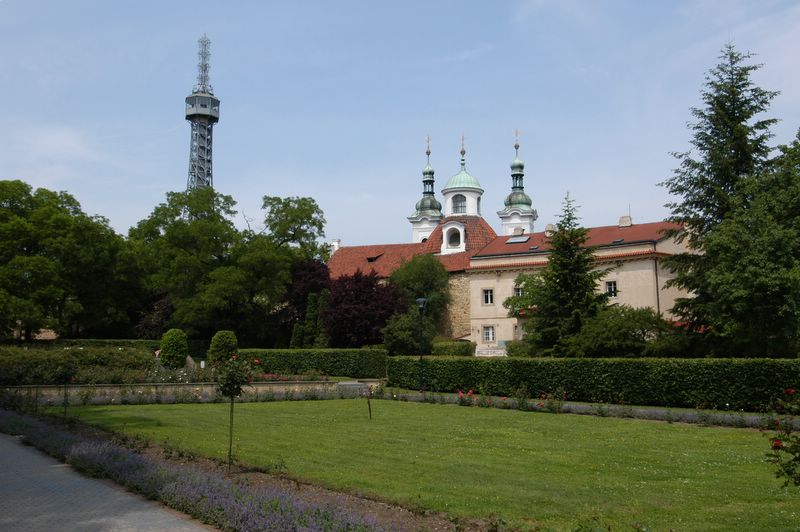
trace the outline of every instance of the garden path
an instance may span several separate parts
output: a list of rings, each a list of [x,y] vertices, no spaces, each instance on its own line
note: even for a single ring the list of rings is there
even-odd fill
[[[30,447],[25,447],[17,437],[0,434],[0,530],[51,531],[109,531],[138,532],[153,531],[200,532],[214,529],[159,504],[128,492],[111,482],[83,477],[68,466]]]

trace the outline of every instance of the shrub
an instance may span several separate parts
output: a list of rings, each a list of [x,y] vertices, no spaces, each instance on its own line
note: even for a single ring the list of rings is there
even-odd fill
[[[356,378],[384,378],[386,374],[387,352],[382,349],[278,349],[272,350],[250,349],[243,349],[238,352],[240,356],[249,360],[260,359],[262,372],[269,373],[300,374],[315,371],[325,375],[338,376],[346,376]]]
[[[438,356],[473,356],[477,345],[473,342],[467,341],[443,341],[441,342],[434,342],[431,353],[431,355]]]
[[[430,357],[424,359],[426,382],[435,383],[438,392],[455,392],[459,389],[477,388],[483,383],[487,394],[509,396],[522,385],[533,396],[554,392],[561,387],[571,400],[594,402],[624,402],[628,404],[711,408],[725,406],[732,409],[765,410],[784,389],[800,380],[800,360],[772,359],[661,359],[523,358],[505,358],[501,359]],[[413,389],[417,386],[419,372],[418,359],[413,357],[392,357],[387,360],[388,385]]]
[[[210,364],[215,364],[222,361],[227,360],[230,356],[238,351],[238,341],[234,331],[227,330],[222,330],[215,333],[211,340],[210,346],[207,353],[208,360]]]
[[[188,339],[186,334],[180,329],[169,329],[162,337],[160,347],[161,351],[160,356],[162,362],[165,366],[175,368],[184,367],[188,353]]]
[[[506,342],[506,350],[507,356],[512,357],[530,357],[534,356],[533,351],[530,345],[524,341],[518,340],[515,340]]]
[[[419,337],[420,333],[419,312],[416,307],[404,313],[393,316],[382,330],[385,345],[389,355],[419,355],[422,347],[424,355],[431,353],[432,345],[432,339],[436,330],[429,319],[423,319],[423,337],[421,346]]]
[[[564,341],[564,356],[606,357],[610,355],[621,357],[640,357],[645,351],[648,343],[656,341],[665,335],[672,333],[671,328],[656,311],[649,308],[635,308],[625,305],[614,305],[602,309],[595,315],[585,320],[581,329],[578,333]]]

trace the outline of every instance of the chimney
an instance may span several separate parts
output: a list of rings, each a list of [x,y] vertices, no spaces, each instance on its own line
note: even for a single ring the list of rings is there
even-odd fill
[[[619,227],[629,227],[633,225],[632,222],[632,217],[629,215],[624,215],[619,218]]]
[[[544,231],[545,235],[545,236],[549,238],[553,236],[556,231],[556,226],[553,224],[547,224]]]
[[[340,247],[341,243],[341,239],[333,239],[330,245],[332,254],[336,252]]]

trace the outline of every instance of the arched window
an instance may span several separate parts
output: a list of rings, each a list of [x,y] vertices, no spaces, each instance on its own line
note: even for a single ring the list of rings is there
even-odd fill
[[[453,214],[461,214],[466,213],[466,199],[464,195],[458,194],[453,197],[452,203],[453,205]]]
[[[448,247],[459,247],[461,243],[460,233],[457,229],[453,228],[448,232],[447,239]]]

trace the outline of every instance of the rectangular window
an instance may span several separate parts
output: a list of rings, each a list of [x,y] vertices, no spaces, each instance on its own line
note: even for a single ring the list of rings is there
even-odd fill
[[[483,339],[484,343],[493,343],[495,340],[495,331],[494,326],[483,326]]]
[[[514,286],[514,291],[513,289],[514,296],[519,297],[523,296],[524,294],[523,289],[522,287],[517,285],[518,286]]]
[[[493,295],[493,289],[484,289],[483,292],[483,304],[486,305],[492,305],[494,304]]]
[[[617,281],[606,281],[605,286],[605,291],[607,295],[611,298],[615,298],[618,294],[617,285]]]

